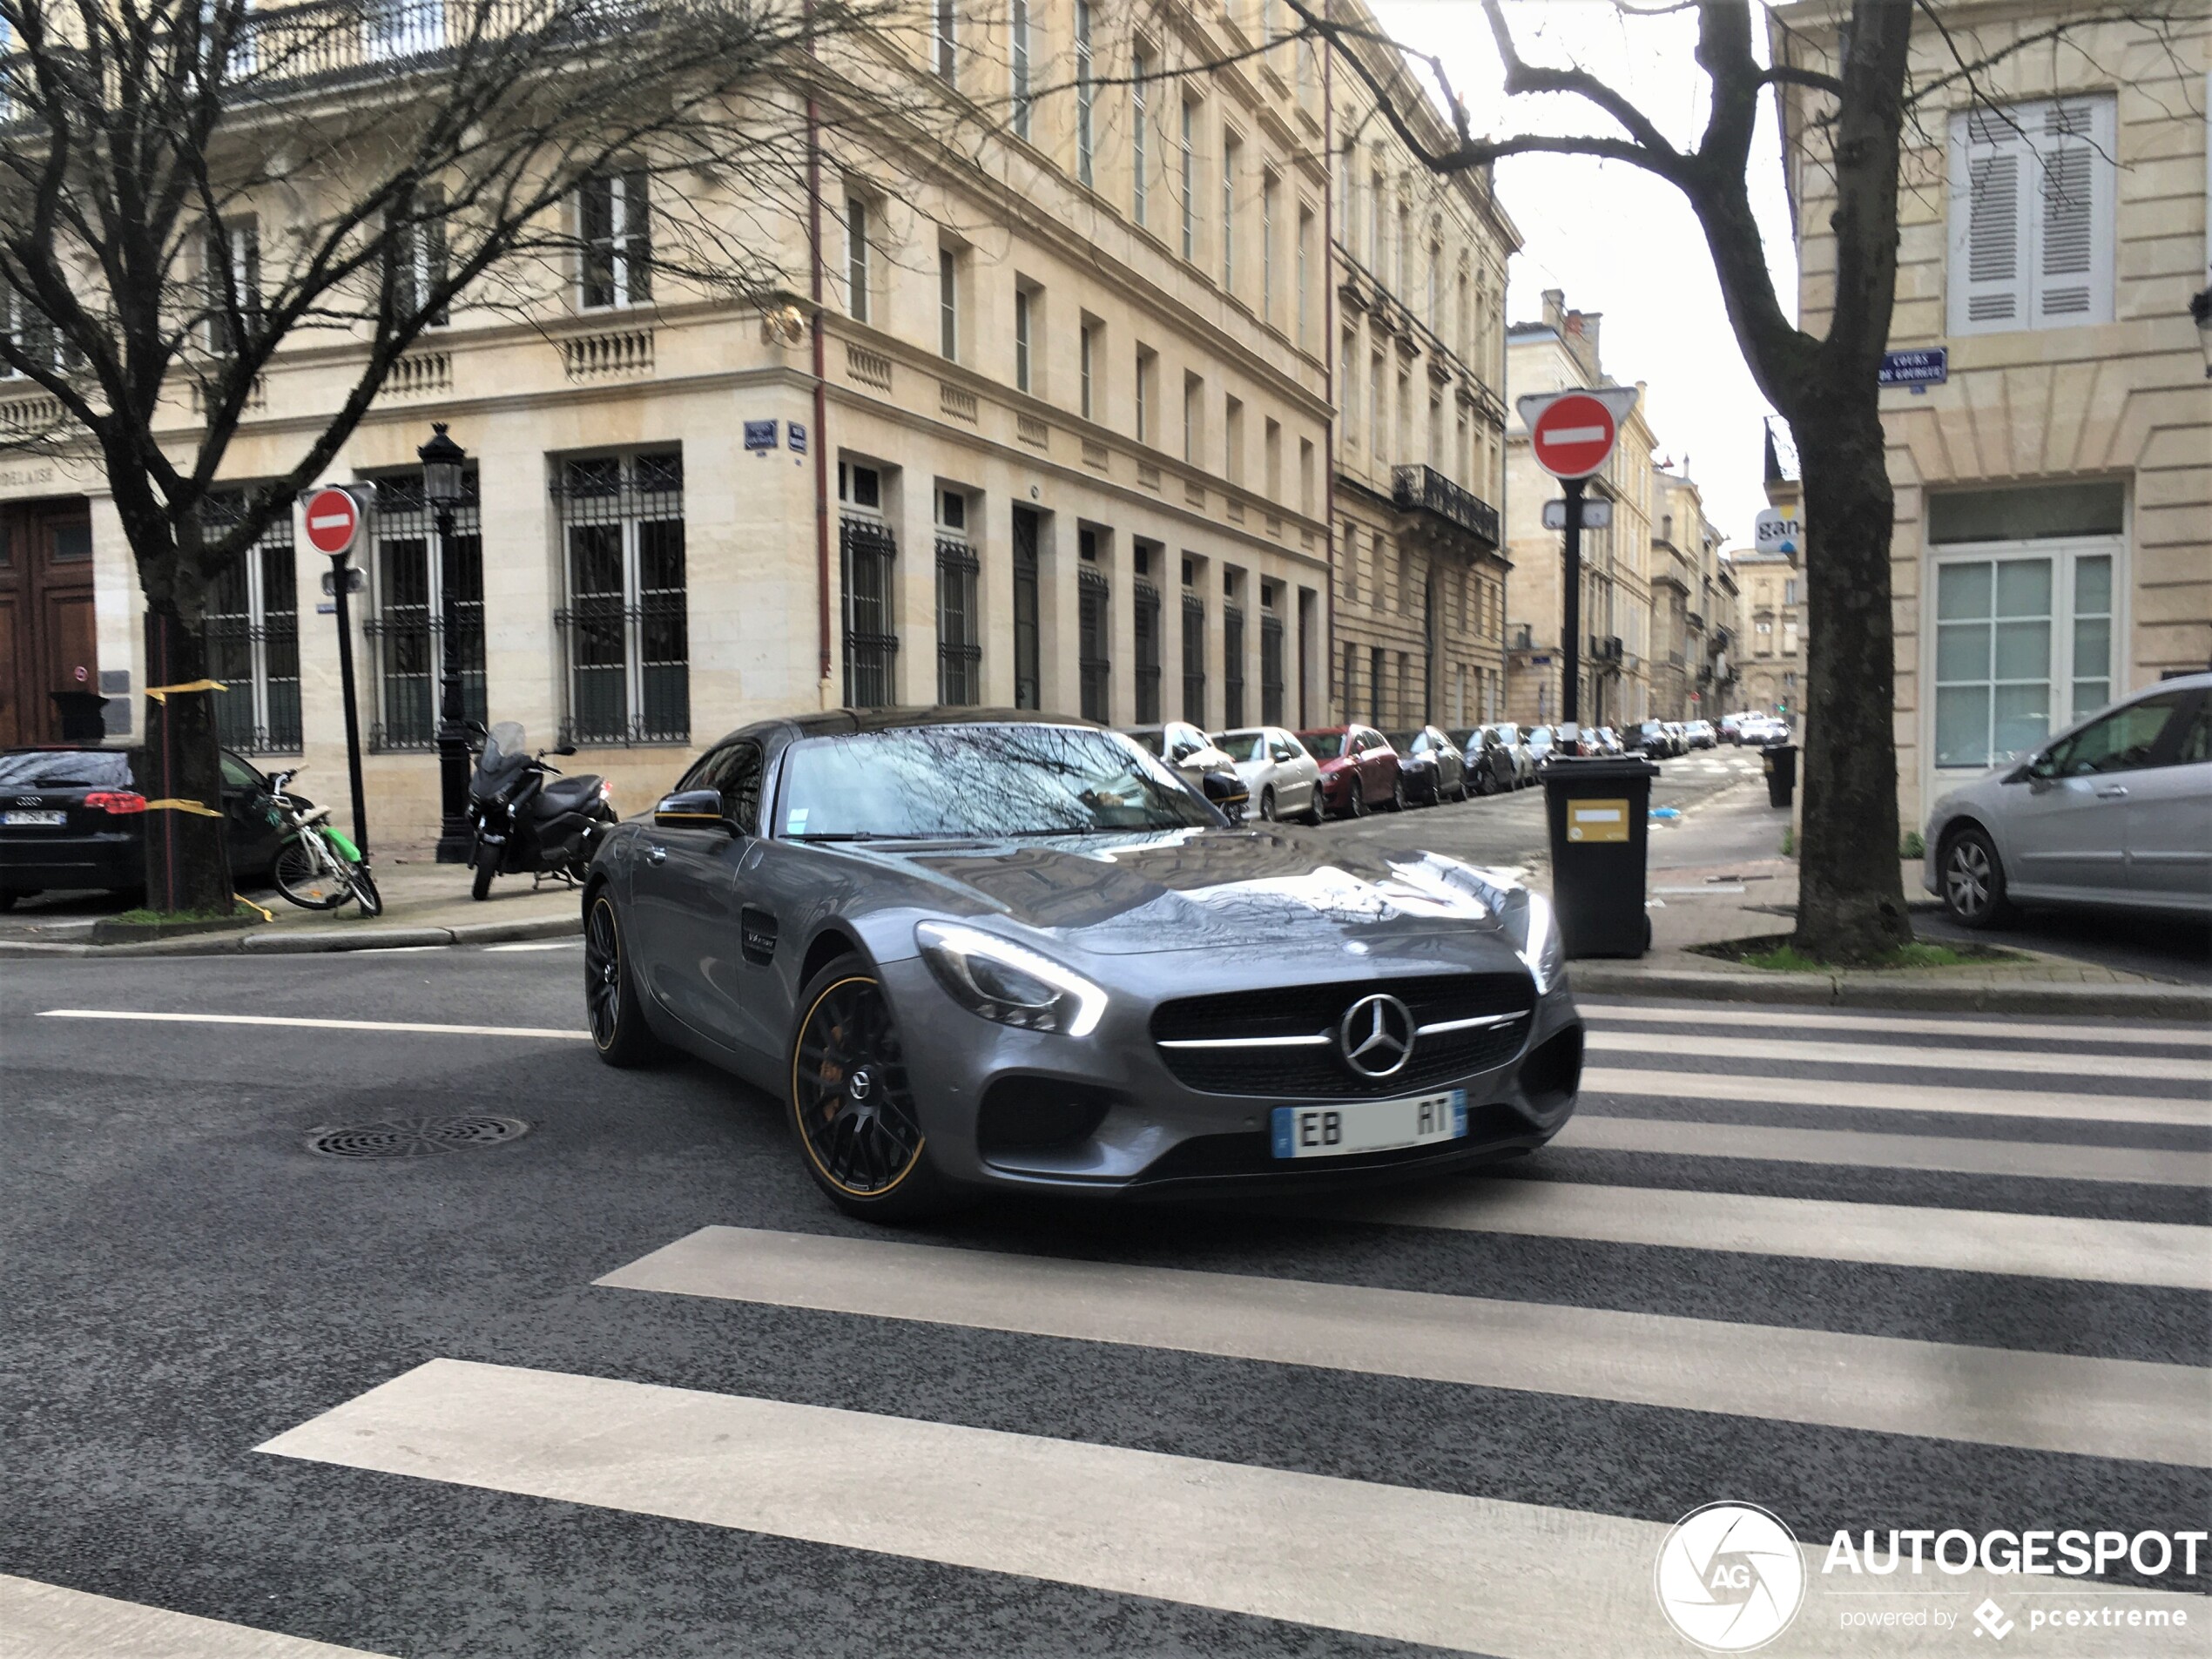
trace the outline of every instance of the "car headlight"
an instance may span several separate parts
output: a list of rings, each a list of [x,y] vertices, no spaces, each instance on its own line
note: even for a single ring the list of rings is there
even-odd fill
[[[1042,956],[1011,941],[968,927],[926,921],[917,924],[915,936],[920,951],[953,1000],[981,1016],[1009,1026],[1081,1037],[1095,1030],[1105,1009],[1108,996],[1101,988]]]
[[[1524,907],[1510,926],[1516,937],[1517,953],[1532,974],[1540,995],[1548,995],[1562,982],[1566,969],[1563,941],[1553,907],[1544,896],[1530,891]]]

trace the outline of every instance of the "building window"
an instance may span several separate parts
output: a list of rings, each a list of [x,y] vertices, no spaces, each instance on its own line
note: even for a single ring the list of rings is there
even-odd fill
[[[1035,289],[1017,282],[1014,300],[1015,348],[1015,384],[1017,391],[1032,393],[1032,315],[1035,302]]]
[[[1183,718],[1194,725],[1205,728],[1205,694],[1206,619],[1203,598],[1186,585],[1182,605],[1183,685]]]
[[[941,321],[941,354],[948,361],[958,361],[960,354],[959,258],[955,249],[941,246],[939,259],[939,290]]]
[[[1133,53],[1130,71],[1132,218],[1140,228],[1148,225],[1149,56],[1141,47]]]
[[[1081,561],[1078,569],[1078,642],[1081,717],[1102,723],[1108,721],[1110,698],[1110,594],[1109,580],[1097,563],[1096,532],[1085,529],[1077,532]]]
[[[1444,320],[1440,314],[1441,300],[1440,275],[1444,255],[1441,242],[1431,241],[1427,252],[1427,263],[1425,274],[1426,302],[1426,318],[1431,331],[1440,341],[1445,337]]]
[[[1092,320],[1085,320],[1079,329],[1079,373],[1080,413],[1084,420],[1096,420],[1094,378],[1101,324]]]
[[[1301,351],[1309,348],[1311,337],[1310,322],[1310,273],[1314,216],[1311,210],[1301,206],[1298,216],[1296,255],[1296,311],[1295,327],[1297,343]]]
[[[219,743],[242,752],[298,753],[301,746],[297,593],[292,516],[287,507],[214,581],[208,594],[202,631],[207,675],[226,688],[216,695],[214,709]],[[208,534],[219,534],[238,521],[245,502],[239,491],[209,496],[201,519]]]
[[[1382,647],[1371,647],[1369,656],[1368,694],[1369,698],[1368,723],[1379,726],[1386,723],[1382,703],[1385,676],[1386,653]]]
[[[1285,684],[1284,658],[1285,627],[1279,610],[1279,587],[1264,595],[1261,624],[1261,722],[1269,725],[1281,725],[1285,719]]]
[[[1235,587],[1231,587],[1224,609],[1224,725],[1236,727],[1244,725],[1244,612]]]
[[[394,239],[395,307],[401,317],[428,309],[424,320],[430,327],[445,327],[450,320],[447,303],[434,298],[448,279],[448,254],[442,192],[431,185],[415,191]]]
[[[449,596],[462,683],[463,718],[482,722],[487,718],[482,550],[477,475],[473,467],[464,473],[462,498],[452,512],[452,533],[439,557],[434,514],[424,499],[420,469],[377,479],[371,612],[363,624],[373,657],[377,700],[369,743],[376,750],[428,749],[435,739]]]
[[[1950,135],[1948,327],[1953,334],[2064,327],[2112,320],[2115,182],[2115,100],[2109,94],[1954,113]]]
[[[1194,374],[1185,374],[1184,408],[1183,457],[1185,462],[1193,466],[1199,465],[1203,451],[1204,383],[1202,378]]]
[[[1315,446],[1311,439],[1300,438],[1299,443],[1298,480],[1300,511],[1310,517],[1316,511]]]
[[[1136,723],[1150,725],[1161,721],[1161,597],[1158,588],[1150,578],[1156,559],[1163,556],[1160,550],[1140,543],[1133,545],[1133,639],[1136,671],[1135,700]]]
[[[958,490],[940,490],[936,543],[938,667],[937,700],[944,705],[971,706],[981,703],[981,629],[978,601],[980,561],[967,533],[968,498]]]
[[[210,234],[206,257],[206,340],[210,352],[228,355],[240,347],[239,328],[248,336],[260,333],[261,308],[258,220],[251,216],[226,221]]]
[[[1078,181],[1088,189],[1094,184],[1093,111],[1094,91],[1091,34],[1091,9],[1089,0],[1075,0],[1076,96],[1076,138]]]
[[[1015,673],[1015,707],[1034,711],[1042,708],[1040,515],[1028,508],[1016,507],[1013,512],[1013,636]]]
[[[871,293],[873,285],[870,216],[867,202],[858,194],[847,197],[845,219],[848,311],[854,320],[865,323],[871,320]]]
[[[1339,389],[1342,429],[1348,447],[1358,443],[1359,388],[1358,374],[1357,339],[1355,333],[1348,329],[1343,333],[1339,358],[1341,385]]]
[[[1224,126],[1223,135],[1223,162],[1221,177],[1222,281],[1224,289],[1234,293],[1236,282],[1237,173],[1241,155],[1242,141],[1235,132]]]
[[[2109,701],[2113,675],[2113,556],[2055,550],[2027,556],[1940,556],[1937,566],[1934,738],[1934,763],[1938,768],[1977,768],[2002,763],[2037,746],[2055,729]]]
[[[1263,438],[1264,482],[1270,505],[1280,506],[1283,496],[1282,456],[1282,431],[1279,422],[1271,418],[1264,421]]]
[[[651,296],[649,185],[645,172],[634,170],[589,178],[578,186],[579,233],[583,253],[580,303],[586,309],[628,307],[649,300]]]
[[[1262,284],[1261,313],[1263,320],[1271,324],[1274,319],[1275,293],[1274,226],[1279,182],[1271,172],[1264,177],[1260,201],[1260,253]]]
[[[1386,425],[1387,404],[1385,359],[1381,352],[1373,352],[1369,360],[1369,383],[1370,448],[1374,462],[1379,466],[1386,460]]]
[[[1241,488],[1244,482],[1245,455],[1244,409],[1241,400],[1230,396],[1224,402],[1224,474],[1227,482]]]
[[[1157,354],[1154,352],[1139,345],[1136,351],[1135,368],[1135,436],[1141,444],[1153,442],[1153,412],[1157,399]]]
[[[893,531],[882,516],[882,479],[873,467],[840,462],[839,470],[840,574],[842,597],[844,705],[852,708],[890,707],[895,700],[894,664],[898,646],[894,602],[896,545]]]
[[[933,0],[934,30],[933,51],[934,72],[950,87],[957,84],[956,0]]]
[[[1367,233],[1366,262],[1371,273],[1379,283],[1386,280],[1382,266],[1383,246],[1383,224],[1385,207],[1385,185],[1384,176],[1378,164],[1369,175],[1366,226]]]
[[[566,713],[560,740],[592,745],[689,741],[688,628],[682,456],[679,451],[577,459],[563,462],[554,491],[563,536],[568,601],[554,618],[567,644]]]
[[[1030,85],[1030,33],[1028,0],[1011,0],[1009,53],[1011,124],[1015,136],[1026,141],[1031,138],[1032,101]]]
[[[1197,165],[1195,145],[1196,105],[1186,99],[1181,105],[1180,152],[1181,206],[1182,214],[1181,234],[1182,258],[1194,263],[1197,256],[1197,203],[1196,185]]]

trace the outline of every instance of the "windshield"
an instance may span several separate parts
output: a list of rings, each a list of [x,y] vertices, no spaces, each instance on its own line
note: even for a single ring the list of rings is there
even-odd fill
[[[1080,726],[980,725],[919,727],[803,740],[790,747],[785,763],[778,830],[786,838],[808,840],[894,839],[955,840],[1177,829],[1219,824],[1219,816],[1133,741]]]
[[[1501,742],[1510,745],[1519,743],[1520,734],[1517,727],[1507,723],[1489,728],[1492,735]]]
[[[1343,754],[1346,734],[1339,732],[1301,733],[1301,739],[1309,752],[1317,759],[1325,760],[1337,758]]]
[[[25,750],[0,754],[0,786],[29,788],[88,787],[130,782],[129,755],[121,750]]]
[[[489,726],[476,768],[478,780],[502,785],[508,774],[517,771],[529,758],[524,728],[517,722],[501,722]]]
[[[1528,746],[1534,749],[1548,748],[1552,743],[1552,734],[1548,727],[1537,727],[1530,732],[1527,738]]]
[[[1224,752],[1235,762],[1265,762],[1271,759],[1266,734],[1260,730],[1239,730],[1216,734],[1210,738],[1211,744]]]

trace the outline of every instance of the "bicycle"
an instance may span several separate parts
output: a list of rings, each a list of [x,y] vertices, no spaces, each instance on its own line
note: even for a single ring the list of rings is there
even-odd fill
[[[383,906],[365,856],[348,837],[327,822],[330,809],[287,792],[287,785],[303,767],[274,773],[270,779],[271,813],[278,825],[287,832],[274,859],[272,874],[274,885],[287,900],[308,910],[331,911],[353,899],[367,917],[381,915]]]

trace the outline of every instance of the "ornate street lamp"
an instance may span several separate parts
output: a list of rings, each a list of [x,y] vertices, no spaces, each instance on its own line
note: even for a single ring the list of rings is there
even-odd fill
[[[2212,286],[2193,295],[2189,305],[2190,314],[2197,329],[2200,345],[2206,364],[2206,377],[2212,380]]]
[[[471,764],[465,719],[452,546],[455,509],[462,497],[466,452],[449,437],[445,423],[434,423],[433,437],[416,451],[423,470],[423,496],[434,516],[442,592],[442,662],[440,716],[435,738],[440,768],[442,823],[435,856],[438,863],[467,863],[472,840],[467,816],[467,792]]]

